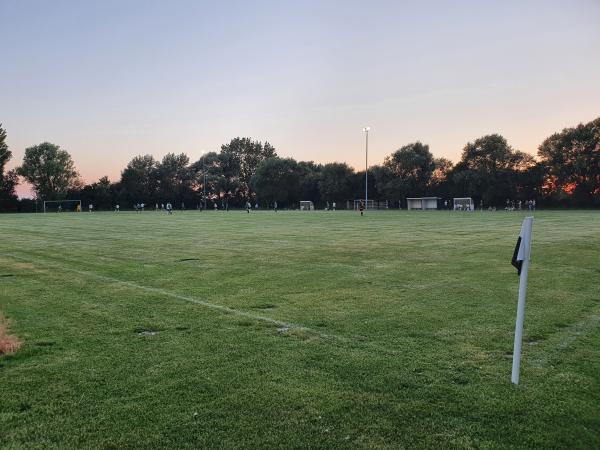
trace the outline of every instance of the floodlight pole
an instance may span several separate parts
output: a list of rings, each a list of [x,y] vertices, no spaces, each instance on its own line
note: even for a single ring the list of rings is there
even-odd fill
[[[206,165],[204,156],[204,152],[202,152],[203,168],[203,210],[206,211]]]
[[[366,141],[365,142],[365,209],[368,209],[368,139],[370,128],[371,127],[366,127],[362,129],[365,133],[365,137]]]
[[[203,191],[203,200],[204,206],[203,204],[203,209],[206,210],[206,167],[204,163],[204,168],[203,172],[204,172]]]

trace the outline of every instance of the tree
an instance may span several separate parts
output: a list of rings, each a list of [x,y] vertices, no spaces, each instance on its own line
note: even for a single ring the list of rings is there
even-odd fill
[[[220,156],[217,152],[210,152],[205,154],[197,161],[190,165],[190,169],[192,180],[192,190],[198,193],[198,196],[202,204],[206,193],[206,200],[215,202],[222,197],[227,202],[230,196],[228,181],[224,175],[222,166]]]
[[[258,198],[270,203],[277,201],[281,206],[290,206],[299,200],[299,188],[301,171],[297,163],[294,159],[288,158],[271,157],[261,162],[251,180],[251,185]]]
[[[189,166],[189,157],[183,153],[177,155],[173,153],[168,153],[156,167],[157,184],[159,198],[174,201],[178,204],[192,198],[192,187],[194,178],[193,173]]]
[[[340,202],[352,198],[353,194],[353,181],[354,171],[346,163],[330,163],[323,165],[322,170],[321,169],[318,185],[322,202]]]
[[[431,175],[430,181],[430,185],[434,187],[440,186],[444,184],[448,179],[453,167],[453,165],[451,161],[443,157],[439,158],[434,158],[434,169]]]
[[[75,169],[74,163],[67,151],[63,150],[57,145],[47,142],[26,149],[23,163],[17,170],[18,175],[22,176],[32,185],[38,199],[46,200],[63,199],[66,195],[69,189],[78,188],[81,184],[79,175]]]
[[[128,164],[126,168],[122,171],[120,183],[121,194],[121,198],[133,204],[144,202],[147,203],[158,201],[157,189],[158,183],[158,163],[151,155],[135,156]]]
[[[6,142],[6,131],[2,128],[2,124],[0,122],[0,211],[12,209],[16,208],[18,199],[15,194],[15,187],[18,183],[18,177],[15,170],[8,171],[5,175],[5,166],[12,156],[12,154]]]
[[[513,150],[508,144],[505,138],[498,134],[492,134],[480,138],[468,143],[463,150],[461,160],[452,171],[452,179],[455,188],[454,195],[462,196],[467,195],[473,197],[477,203],[480,199],[487,205],[503,205],[507,198],[514,199],[519,196],[519,188],[518,183],[519,173],[527,170],[535,164],[535,160],[531,155],[518,151]]]
[[[428,187],[430,183],[432,175],[435,169],[435,164],[433,156],[429,150],[428,146],[420,142],[416,142],[404,146],[384,159],[384,165],[393,172],[394,176],[400,178],[404,187],[409,195],[426,195]]]
[[[576,204],[600,204],[600,117],[586,124],[580,124],[574,128],[568,128],[547,138],[539,147],[538,152],[540,159],[546,170],[545,188],[548,194],[557,199],[564,198],[570,199]]]
[[[391,207],[396,206],[407,196],[408,187],[404,180],[395,174],[393,170],[388,165],[373,166],[370,170],[371,174],[370,178],[374,180],[375,190],[376,197],[381,200],[387,200]]]
[[[4,176],[4,172],[6,163],[11,159],[12,155],[6,142],[7,133],[3,128],[0,122],[0,181],[2,181],[2,177]]]
[[[94,205],[95,209],[102,210],[102,209],[107,210],[111,209],[116,203],[116,185],[110,182],[109,177],[105,176],[94,183],[85,186],[80,190],[79,196],[84,205],[91,203]]]
[[[300,173],[299,188],[298,186],[299,193],[298,197],[300,201],[304,200],[313,201],[315,205],[323,203],[321,198],[320,198],[319,183],[323,166],[315,163],[311,161],[307,162],[299,161],[298,166]]]
[[[252,198],[251,178],[261,162],[268,158],[277,156],[275,149],[266,141],[264,145],[258,141],[253,141],[249,138],[241,138],[237,137],[221,147],[221,155],[224,166],[224,173],[237,187],[237,191],[234,195],[238,196],[240,200]]]

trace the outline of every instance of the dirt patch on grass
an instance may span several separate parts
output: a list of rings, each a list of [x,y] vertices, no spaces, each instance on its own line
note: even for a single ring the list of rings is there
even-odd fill
[[[14,353],[21,347],[22,343],[16,336],[10,335],[8,330],[10,323],[0,312],[0,356]]]
[[[256,305],[255,305],[251,307],[252,309],[271,310],[277,308],[277,305],[269,303],[264,303]]]
[[[137,332],[138,336],[153,336],[157,334],[158,332],[159,331],[151,330],[143,330],[145,331]]]
[[[134,332],[139,336],[153,336],[157,334],[161,331],[158,327],[148,326],[146,327],[135,327]]]

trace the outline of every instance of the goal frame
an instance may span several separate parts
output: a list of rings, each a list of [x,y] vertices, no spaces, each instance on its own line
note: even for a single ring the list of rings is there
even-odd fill
[[[314,203],[311,201],[300,201],[299,203],[300,211],[314,211]]]
[[[465,211],[465,209],[461,209],[463,205],[467,205],[467,207],[466,211],[473,212],[475,211],[475,206],[472,197],[456,197],[458,198],[453,198],[453,210],[455,211],[459,210],[461,211]],[[460,209],[457,208],[458,205],[462,205]]]
[[[389,209],[389,205],[387,200],[380,201],[376,200],[368,199],[365,204],[365,210],[384,210]],[[359,210],[361,202],[364,202],[364,199],[354,199],[354,211]]]
[[[80,200],[54,200],[50,201],[44,200],[43,203],[43,212],[46,213],[47,211],[46,205],[56,203],[60,204],[65,203],[72,203],[79,204],[79,210],[81,213],[82,209],[82,201]]]

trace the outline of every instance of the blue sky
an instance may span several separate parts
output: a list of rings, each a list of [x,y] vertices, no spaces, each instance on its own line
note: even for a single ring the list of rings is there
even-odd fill
[[[342,1],[298,2],[274,1],[249,2],[149,1],[0,1],[0,37],[3,55],[0,67],[0,119],[8,133],[8,143],[15,156],[12,165],[18,164],[26,147],[48,140],[69,151],[86,182],[107,174],[114,180],[133,155],[149,153],[161,158],[167,152],[185,152],[194,160],[205,150],[215,150],[236,135],[271,141],[281,155],[322,162],[343,161],[362,168],[364,145],[362,126],[372,126],[370,159],[373,165],[402,145],[417,140],[428,143],[434,155],[457,160],[465,143],[493,131],[503,134],[515,148],[534,153],[541,140],[553,132],[600,116],[600,2],[592,0],[556,1],[419,1],[369,2]]]

